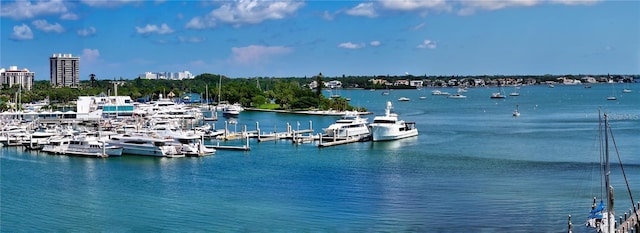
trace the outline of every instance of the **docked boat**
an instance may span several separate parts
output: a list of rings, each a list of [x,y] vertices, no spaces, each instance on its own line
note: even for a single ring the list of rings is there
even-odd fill
[[[603,114],[602,118],[604,122],[599,123],[604,125],[599,127],[600,132],[598,132],[599,144],[602,148],[599,149],[600,173],[600,177],[596,180],[601,186],[600,194],[602,195],[598,203],[597,197],[594,197],[589,214],[585,223],[586,227],[591,228],[600,233],[629,232],[637,232],[640,216],[640,210],[637,209],[631,195],[630,185],[624,172],[624,167],[620,159],[618,150],[613,136],[613,132],[609,123],[607,114]],[[610,144],[613,144],[615,151],[613,152],[619,156],[616,162],[620,162],[620,171],[623,175],[624,182],[613,182],[616,183],[624,183],[626,186],[626,190],[617,192],[623,195],[627,192],[632,202],[628,212],[625,212],[623,219],[621,212],[619,216],[620,222],[616,221],[616,215],[614,209],[614,188],[610,179],[612,174],[610,160]],[[572,232],[571,216],[569,215],[568,232]],[[620,203],[616,203],[616,206],[620,206]],[[628,211],[625,207],[624,211]]]
[[[49,144],[45,145],[42,149],[42,151],[55,154],[71,155],[93,157],[111,157],[115,156],[118,157],[122,155],[123,151],[123,147],[119,146],[110,145],[104,141],[100,141],[97,137],[84,135],[81,135],[73,137],[63,137],[50,140]]]
[[[384,116],[378,116],[374,117],[373,123],[369,125],[372,135],[372,141],[384,141],[393,140],[416,136],[418,135],[418,130],[415,125],[415,122],[406,122],[403,120],[399,120],[397,114],[391,112],[392,106],[391,102],[387,102]]]
[[[121,146],[123,149],[123,154],[163,157],[184,157],[184,154],[181,154],[173,144],[173,139],[143,134],[124,134],[111,136],[109,143],[115,146]]]
[[[438,90],[433,90],[432,93],[432,95],[442,95],[447,96],[451,94],[449,92],[445,92]]]
[[[232,117],[237,116],[241,113],[240,112],[244,110],[244,108],[238,104],[234,104],[230,105],[226,105],[223,110],[223,116],[228,117]]]
[[[343,138],[352,137],[368,138],[370,135],[367,118],[361,118],[356,111],[347,111],[342,117],[328,127],[324,129],[326,135],[333,137],[339,137]]]

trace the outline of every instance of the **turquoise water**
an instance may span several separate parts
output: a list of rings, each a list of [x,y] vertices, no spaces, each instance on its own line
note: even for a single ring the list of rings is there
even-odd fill
[[[521,96],[498,100],[488,98],[495,88],[474,88],[469,90],[467,99],[452,99],[430,95],[431,89],[393,91],[385,97],[379,91],[359,90],[341,91],[342,95],[352,99],[352,104],[365,107],[378,114],[383,114],[386,100],[391,100],[400,118],[417,122],[421,136],[404,140],[378,143],[366,142],[319,149],[315,144],[294,145],[287,141],[251,142],[252,151],[219,151],[215,156],[173,159],[130,156],[102,159],[55,156],[13,148],[0,148],[0,230],[4,232],[27,231],[88,231],[129,232],[154,231],[208,232],[212,231],[287,232],[327,231],[334,232],[566,232],[567,215],[572,214],[575,232],[588,232],[582,225],[588,213],[592,197],[599,194],[597,129],[598,109],[609,112],[616,142],[636,201],[640,200],[640,85],[631,86],[635,93],[623,94],[619,85],[617,102],[604,99],[613,91],[609,84],[586,89],[581,86],[526,86],[519,90]],[[311,120],[316,133],[333,122],[337,117],[251,112],[243,112],[238,119],[237,131],[245,125],[251,131],[259,121],[262,131],[284,131],[287,122],[306,130]],[[619,170],[613,170],[619,216],[630,205]],[[522,114],[518,119],[510,116],[517,104]],[[396,102],[399,97],[411,98],[410,102]],[[442,89],[452,93],[455,89]],[[225,124],[216,122],[218,128]]]

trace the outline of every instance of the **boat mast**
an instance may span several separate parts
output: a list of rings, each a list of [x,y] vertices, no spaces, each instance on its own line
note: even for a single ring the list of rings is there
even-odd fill
[[[614,208],[613,187],[610,186],[610,159],[608,137],[608,132],[609,128],[608,121],[608,117],[606,113],[604,113],[604,125],[605,147],[605,169],[604,173],[605,177],[605,182],[607,201],[607,224],[606,222],[607,232],[614,232],[615,222]]]

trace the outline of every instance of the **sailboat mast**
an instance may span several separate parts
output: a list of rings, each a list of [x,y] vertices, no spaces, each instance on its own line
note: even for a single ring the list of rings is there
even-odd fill
[[[610,158],[608,136],[609,127],[608,122],[608,117],[606,113],[604,115],[604,122],[605,156],[605,182],[607,202],[607,232],[613,232],[615,225],[614,205],[613,194],[613,188],[610,184]]]

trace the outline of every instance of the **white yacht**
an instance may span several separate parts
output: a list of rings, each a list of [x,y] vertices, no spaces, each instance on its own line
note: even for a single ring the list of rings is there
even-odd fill
[[[186,155],[187,156],[202,156],[211,155],[215,154],[216,150],[212,148],[207,148],[204,144],[204,134],[200,134],[200,132],[194,130],[188,131],[181,130],[178,128],[174,128],[161,126],[153,128],[153,131],[157,133],[160,137],[171,139],[174,141],[168,144],[170,144],[175,146],[178,152]]]
[[[232,117],[237,116],[241,113],[240,112],[244,111],[244,109],[240,104],[236,103],[237,104],[227,105],[225,106],[223,110],[223,116],[228,117]]]
[[[149,156],[168,157],[184,157],[184,154],[180,154],[176,147],[172,145],[173,139],[167,138],[162,138],[159,136],[153,136],[142,134],[125,134],[121,135],[112,135],[109,141],[111,145],[123,147],[123,153],[125,154]]]
[[[384,116],[378,116],[374,117],[373,123],[368,126],[371,128],[373,142],[374,141],[378,141],[393,140],[416,136],[418,135],[418,130],[415,126],[415,122],[406,122],[403,120],[399,120],[397,114],[391,112],[392,105],[391,102],[387,102],[387,104]]]
[[[368,122],[367,118],[361,118],[357,111],[347,111],[342,117],[328,127],[324,129],[325,133],[329,136],[333,136],[346,138],[347,137],[356,137],[367,138],[370,136],[370,132],[368,126],[367,127]]]
[[[104,141],[100,141],[97,137],[85,135],[80,135],[73,137],[63,137],[50,140],[49,144],[45,145],[42,150],[42,151],[56,154],[73,155],[95,157],[100,157],[121,156],[123,152],[123,147],[110,145]]]

